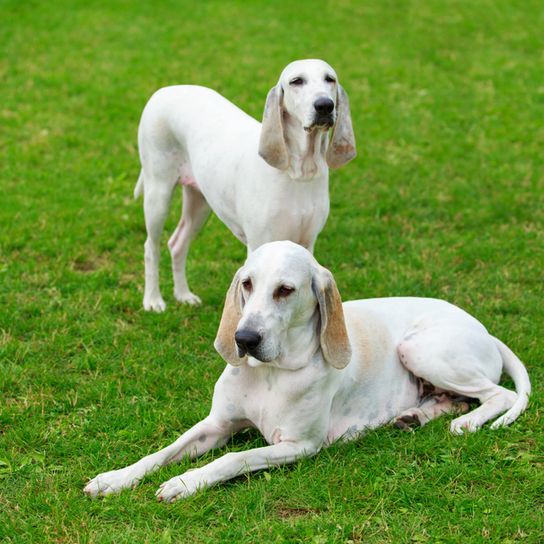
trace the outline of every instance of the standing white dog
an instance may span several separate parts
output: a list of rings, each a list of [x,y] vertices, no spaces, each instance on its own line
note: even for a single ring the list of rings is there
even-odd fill
[[[444,413],[469,410],[469,405],[458,396],[479,399],[481,406],[451,421],[451,431],[456,434],[475,431],[487,421],[504,412],[491,426],[495,428],[512,423],[526,408],[530,391],[530,381],[524,366],[509,348],[488,333],[483,325],[458,307],[441,300],[421,298],[389,298],[352,301],[342,305],[332,274],[317,263],[307,250],[290,242],[276,242],[262,246],[249,256],[244,266],[237,272],[228,292],[215,346],[228,364],[216,384],[210,414],[166,448],[125,468],[98,475],[86,485],[85,492],[92,496],[109,494],[137,485],[145,475],[184,456],[195,457],[226,443],[232,433],[246,427],[257,427],[271,445],[247,451],[229,453],[204,466],[175,477],[163,484],[157,492],[159,500],[170,501],[193,494],[197,490],[248,472],[293,461],[301,457],[311,455],[340,438],[352,439],[367,429],[382,425],[393,419],[401,426],[426,423]],[[497,385],[503,369],[513,378],[517,393]]]
[[[143,303],[145,310],[163,311],[166,307],[159,289],[159,243],[174,188],[178,184],[183,185],[183,205],[181,219],[168,243],[172,258],[175,298],[182,303],[198,304],[201,300],[189,290],[185,269],[189,245],[207,219],[211,208],[250,252],[266,242],[287,239],[302,245],[311,251],[329,213],[328,167],[338,168],[355,157],[356,151],[347,95],[339,84],[334,70],[322,60],[300,60],[290,64],[282,71],[278,84],[268,92],[262,125],[213,90],[197,86],[171,86],[157,91],[145,107],[139,127],[139,147],[142,169],[135,191],[135,198],[143,191],[147,239],[145,243],[145,289]],[[327,132],[331,127],[333,131],[330,144]]]

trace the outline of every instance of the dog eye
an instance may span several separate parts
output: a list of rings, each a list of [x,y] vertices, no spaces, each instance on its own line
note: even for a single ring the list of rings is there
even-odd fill
[[[328,83],[335,83],[336,81],[336,80],[333,76],[327,75],[325,77],[325,81]]]
[[[250,278],[246,278],[242,283],[242,285],[245,290],[249,292],[251,292],[253,287],[252,282]]]
[[[295,77],[297,78],[293,78],[289,83],[293,86],[300,86],[304,84],[305,83],[304,79],[300,77]]]
[[[274,294],[274,298],[285,298],[295,291],[294,287],[290,287],[285,285],[280,285],[282,286],[278,287]]]

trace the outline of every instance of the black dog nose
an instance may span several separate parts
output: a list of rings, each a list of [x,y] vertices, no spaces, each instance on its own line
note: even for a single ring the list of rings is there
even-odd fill
[[[314,107],[316,111],[320,114],[327,115],[333,111],[334,107],[334,103],[332,99],[323,97],[317,99],[314,103]]]
[[[258,333],[254,331],[241,329],[243,330],[236,331],[235,336],[235,341],[239,348],[244,351],[249,351],[253,350],[258,346],[262,339],[262,336]]]

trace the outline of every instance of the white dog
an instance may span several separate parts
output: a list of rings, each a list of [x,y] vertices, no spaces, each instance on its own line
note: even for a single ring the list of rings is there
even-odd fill
[[[475,431],[487,421],[506,411],[491,427],[496,428],[513,422],[527,406],[530,384],[525,367],[508,347],[488,333],[482,324],[459,308],[441,300],[420,298],[389,298],[352,301],[342,305],[332,274],[317,263],[307,250],[290,242],[274,242],[262,246],[249,256],[244,266],[237,272],[228,292],[215,346],[228,364],[216,384],[210,414],[166,448],[125,468],[99,475],[88,483],[84,491],[92,496],[112,493],[134,486],[147,474],[184,456],[195,457],[224,444],[234,432],[246,427],[257,427],[270,445],[247,451],[229,453],[204,466],[175,477],[163,484],[157,492],[159,500],[170,501],[193,494],[200,488],[230,479],[243,473],[289,462],[314,454],[337,439],[352,439],[367,429],[382,425],[393,419],[401,426],[426,423],[443,413],[469,410],[462,397],[478,399],[482,406],[452,421],[450,430],[456,434]],[[497,385],[503,369],[513,378],[517,393]],[[423,393],[423,383],[429,394]]]
[[[163,311],[165,306],[159,287],[159,243],[174,188],[179,184],[183,186],[183,206],[181,219],[168,243],[172,257],[175,298],[182,303],[198,304],[201,300],[189,290],[185,270],[189,245],[207,219],[211,208],[250,252],[266,242],[287,239],[300,244],[312,251],[317,236],[325,224],[329,212],[328,167],[337,168],[355,157],[356,151],[347,95],[339,84],[334,70],[322,60],[302,60],[291,63],[282,71],[278,84],[268,92],[262,125],[216,92],[204,87],[184,85],[164,88],[156,92],[145,107],[139,127],[139,147],[142,169],[135,191],[135,198],[143,191],[147,239],[145,243],[145,289],[143,303],[145,310]],[[330,144],[327,132],[331,127],[333,131]]]

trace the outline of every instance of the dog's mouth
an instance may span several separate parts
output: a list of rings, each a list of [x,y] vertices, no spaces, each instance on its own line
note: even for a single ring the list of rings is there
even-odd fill
[[[333,127],[334,123],[334,118],[332,114],[331,115],[317,116],[314,120],[311,125],[304,127],[304,130],[309,133],[313,132],[315,130],[328,130]]]
[[[237,346],[237,350],[239,358],[245,357],[246,355],[264,363],[270,363],[274,358],[264,355],[259,348],[251,349],[244,348],[240,346]]]

